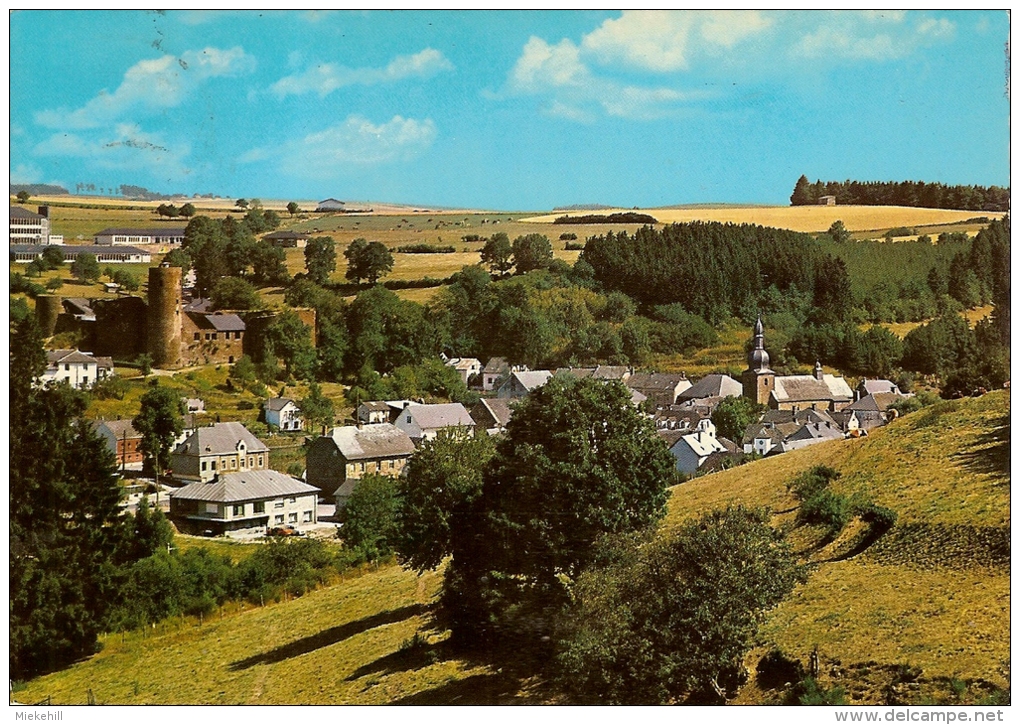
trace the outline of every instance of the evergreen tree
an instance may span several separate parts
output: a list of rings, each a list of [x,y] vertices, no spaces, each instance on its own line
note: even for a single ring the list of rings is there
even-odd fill
[[[807,205],[814,202],[811,196],[811,185],[806,175],[801,175],[796,183],[794,191],[790,198],[791,205],[795,206],[802,205]]]
[[[46,366],[36,322],[28,317],[12,330],[10,345],[10,411],[19,423],[10,431],[10,586],[9,619],[11,677],[21,680],[65,666],[79,657],[93,653],[108,605],[116,599],[115,558],[124,541],[125,532],[120,503],[122,492],[117,480],[115,456],[82,416],[88,403],[85,395],[64,385],[40,388],[35,383]]]

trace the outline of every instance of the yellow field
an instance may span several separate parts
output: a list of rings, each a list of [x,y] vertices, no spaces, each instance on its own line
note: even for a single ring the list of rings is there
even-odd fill
[[[905,207],[867,206],[798,206],[794,207],[661,208],[638,210],[654,217],[661,223],[700,221],[712,221],[726,223],[748,223],[813,233],[826,231],[834,221],[841,220],[849,231],[878,231],[900,226],[911,227],[959,222],[980,216],[999,219],[1004,213]],[[592,213],[603,215],[634,210],[618,209],[593,212],[580,211],[537,216],[520,220],[533,223],[550,223],[560,216],[578,216]]]

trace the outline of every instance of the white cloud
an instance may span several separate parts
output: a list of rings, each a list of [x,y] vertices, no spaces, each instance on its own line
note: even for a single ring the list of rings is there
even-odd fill
[[[284,77],[269,88],[278,98],[315,92],[322,97],[342,87],[358,84],[369,85],[394,82],[412,77],[429,78],[443,71],[454,70],[453,66],[439,50],[427,48],[411,56],[397,56],[384,68],[351,68],[330,63],[318,64],[307,69],[303,72]]]
[[[168,54],[156,59],[139,61],[126,72],[120,85],[112,93],[104,89],[81,108],[71,111],[61,109],[40,111],[34,116],[37,123],[52,128],[95,128],[109,124],[127,113],[173,107],[179,105],[195,87],[209,78],[240,75],[253,69],[256,61],[239,47],[224,50],[209,47],[202,50],[188,51],[178,58]]]
[[[251,163],[275,158],[279,159],[279,168],[286,174],[319,178],[334,178],[351,166],[370,166],[411,159],[429,148],[437,135],[435,125],[431,119],[418,120],[395,115],[390,121],[377,124],[359,115],[351,115],[342,123],[308,135],[301,139],[287,142],[276,147],[255,148],[241,155],[240,161]]]
[[[758,11],[661,11],[624,11],[621,17],[604,21],[600,27],[585,36],[581,42],[582,48],[603,64],[621,63],[637,68],[659,72],[670,72],[688,69],[692,56],[701,50],[711,50],[718,45],[729,49],[745,38],[761,33],[772,25],[772,20]]]
[[[947,19],[922,16],[913,17],[902,13],[893,13],[886,11],[876,11],[871,13],[833,12],[819,14],[822,22],[804,34],[792,47],[791,54],[797,57],[824,59],[838,59],[886,61],[907,57],[922,47],[936,41],[951,38],[955,31],[955,25]],[[886,30],[877,23],[895,23],[896,27]]]
[[[554,46],[539,38],[532,36],[526,44],[521,55],[510,74],[510,84],[516,91],[535,91],[550,87],[579,86],[591,82],[589,71],[580,61],[578,48],[567,38]]]

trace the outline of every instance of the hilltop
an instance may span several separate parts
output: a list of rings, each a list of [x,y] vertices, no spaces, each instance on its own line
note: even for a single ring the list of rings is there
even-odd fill
[[[1009,687],[1009,392],[998,391],[979,398],[944,402],[901,419],[863,439],[818,445],[694,480],[673,489],[664,531],[693,516],[735,502],[772,507],[777,525],[791,527],[796,503],[785,486],[796,475],[821,462],[843,472],[833,487],[845,494],[861,493],[898,513],[895,528],[859,554],[853,550],[859,530],[853,524],[833,543],[819,547],[815,532],[794,528],[790,537],[814,567],[809,580],[770,614],[746,663],[751,676],[736,700],[743,703],[775,702],[783,693],[755,681],[757,662],[773,647],[805,665],[817,644],[823,687],[842,686],[850,703],[979,701],[997,688]],[[293,600],[262,607],[230,605],[207,621],[178,620],[159,625],[151,634],[107,635],[101,653],[64,671],[38,678],[14,696],[21,702],[84,703],[90,688],[99,702],[129,704],[240,703],[361,703],[468,704],[557,701],[557,696],[517,663],[466,660],[445,650],[445,633],[430,630],[428,607],[440,585],[438,573],[418,577],[391,564]]]

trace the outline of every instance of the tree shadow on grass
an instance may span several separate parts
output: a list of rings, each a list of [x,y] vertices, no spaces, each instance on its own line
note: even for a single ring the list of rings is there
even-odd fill
[[[425,605],[415,604],[391,610],[333,627],[253,656],[231,663],[228,668],[232,671],[241,671],[260,664],[273,664],[335,644],[377,627],[398,622],[425,613]]]
[[[401,705],[481,705],[508,704],[515,702],[520,683],[517,678],[504,673],[473,675],[462,680],[452,681],[433,689],[413,694],[395,701],[390,704]]]
[[[1010,417],[1006,415],[994,421],[993,428],[987,432],[980,435],[973,445],[967,450],[953,455],[968,469],[974,472],[991,475],[996,479],[996,483],[1008,485],[1010,478]]]

